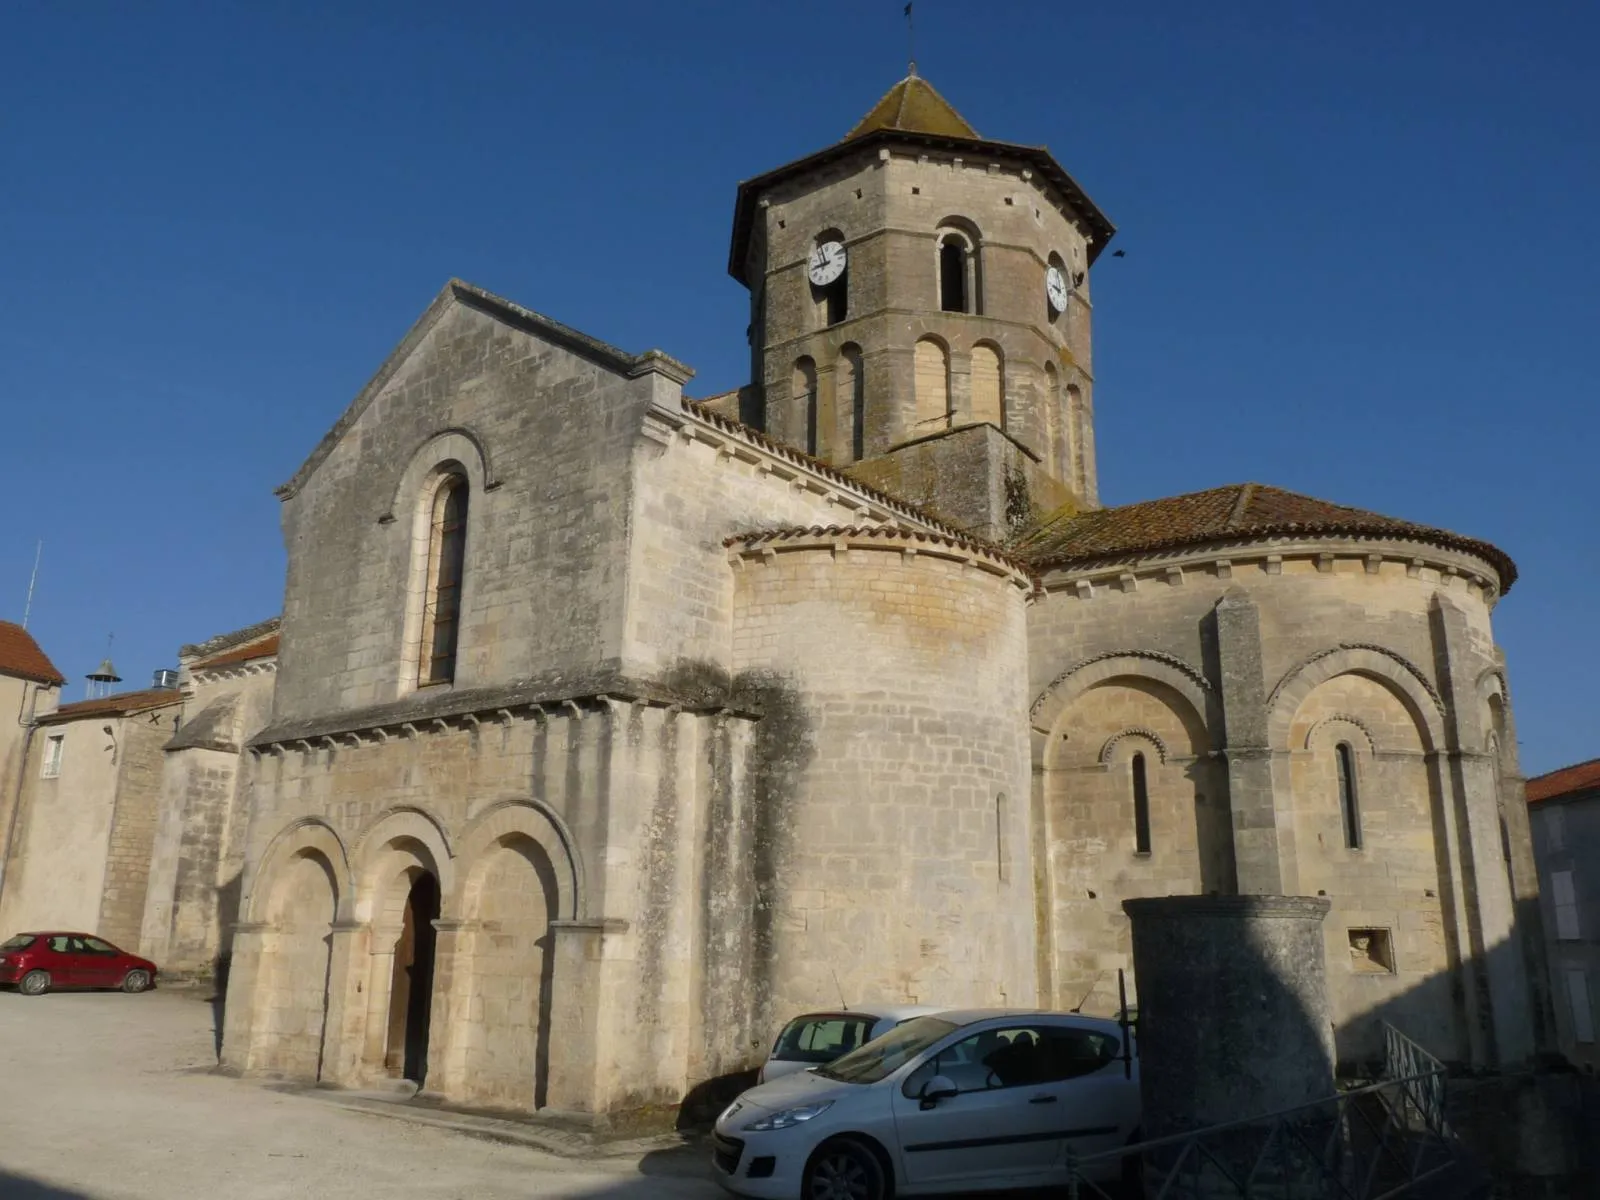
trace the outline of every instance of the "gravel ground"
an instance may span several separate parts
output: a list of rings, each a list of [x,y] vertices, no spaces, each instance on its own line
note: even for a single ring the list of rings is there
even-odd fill
[[[680,1153],[581,1162],[348,1110],[313,1099],[207,1073],[215,1062],[212,1008],[191,994],[157,991],[137,996],[108,993],[58,994],[35,999],[0,991],[0,1196],[8,1200],[505,1200],[531,1197],[592,1198],[608,1200],[711,1200],[724,1194],[706,1177],[710,1167]]]

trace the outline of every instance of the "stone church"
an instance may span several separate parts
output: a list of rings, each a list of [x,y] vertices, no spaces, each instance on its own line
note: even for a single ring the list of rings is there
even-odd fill
[[[288,571],[268,717],[241,757],[238,916],[232,935],[223,1056],[228,1067],[370,1087],[402,1078],[455,1103],[625,1118],[673,1107],[695,1088],[758,1062],[782,1020],[806,1007],[872,1000],[1113,1010],[1130,948],[1122,900],[1149,895],[1246,892],[1326,896],[1330,1000],[1342,1057],[1370,1054],[1381,1016],[1450,1060],[1484,1066],[1524,1062],[1546,1043],[1535,882],[1504,664],[1490,616],[1517,573],[1503,551],[1471,538],[1249,482],[1107,510],[1097,503],[1091,273],[1115,229],[1047,150],[982,138],[926,81],[904,78],[840,142],[738,186],[728,270],[750,291],[751,384],[732,394],[690,399],[691,369],[658,350],[630,354],[459,280],[450,282],[280,492]]]

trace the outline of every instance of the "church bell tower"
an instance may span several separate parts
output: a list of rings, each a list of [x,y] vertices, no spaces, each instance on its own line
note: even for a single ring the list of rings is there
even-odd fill
[[[1089,274],[1115,228],[1045,149],[983,139],[929,83],[913,73],[895,85],[839,143],[740,185],[728,269],[751,293],[752,382],[740,418],[838,468],[923,506],[975,535],[1002,542],[1039,516],[1066,506],[1096,507]]]

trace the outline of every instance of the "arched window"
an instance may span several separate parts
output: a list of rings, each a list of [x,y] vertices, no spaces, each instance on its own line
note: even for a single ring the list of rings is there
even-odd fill
[[[1081,390],[1076,384],[1069,384],[1066,389],[1066,400],[1063,417],[1067,434],[1066,456],[1064,464],[1068,482],[1075,487],[1083,486],[1084,479],[1083,449],[1086,432],[1085,428]]]
[[[972,421],[987,422],[1005,429],[1004,384],[1002,360],[998,349],[988,344],[979,344],[973,348],[970,361],[972,409]]]
[[[1054,364],[1047,362],[1044,368],[1045,383],[1046,445],[1046,462],[1048,471],[1053,475],[1071,482],[1070,471],[1067,464],[1070,460],[1071,446],[1070,433],[1063,439],[1063,432],[1066,427],[1065,416],[1062,407],[1062,397],[1059,372]]]
[[[914,386],[916,410],[916,423],[912,432],[913,436],[924,436],[949,425],[949,358],[945,347],[935,339],[925,338],[915,343]]]
[[[836,372],[838,402],[847,406],[851,416],[851,457],[857,462],[865,457],[865,411],[863,362],[860,348],[853,344],[847,344],[840,350],[840,359]]]
[[[1346,847],[1356,849],[1362,846],[1360,818],[1354,755],[1350,743],[1340,742],[1335,748],[1339,796]]]
[[[975,231],[962,222],[957,227],[954,217],[939,228],[936,236],[939,301],[942,312],[981,313],[981,275],[979,259],[979,242]]]
[[[1133,796],[1136,852],[1142,854],[1151,853],[1151,827],[1145,756],[1141,753],[1134,753],[1131,762],[1131,769]]]
[[[792,389],[800,420],[805,452],[815,457],[819,452],[818,435],[817,374],[814,360],[807,355],[798,359],[795,366]]]
[[[426,585],[419,664],[419,684],[450,683],[454,677],[457,651],[465,552],[469,489],[464,475],[450,474],[441,481],[434,496],[430,527]]]

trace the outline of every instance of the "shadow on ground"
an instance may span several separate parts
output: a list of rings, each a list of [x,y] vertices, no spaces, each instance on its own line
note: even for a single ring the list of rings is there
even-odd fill
[[[85,1193],[66,1190],[30,1177],[17,1175],[0,1167],[0,1197],[4,1200],[94,1200]]]

